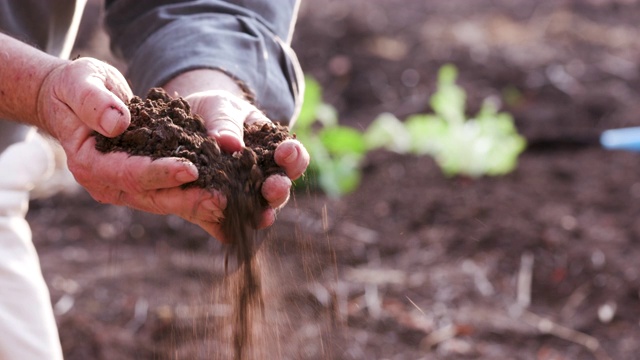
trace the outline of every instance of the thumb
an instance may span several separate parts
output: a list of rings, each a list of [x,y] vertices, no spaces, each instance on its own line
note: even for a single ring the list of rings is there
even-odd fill
[[[117,136],[129,126],[131,119],[129,111],[124,101],[133,96],[124,78],[116,69],[105,63],[94,59],[84,58],[75,61],[69,64],[62,75],[64,84],[60,96],[61,100],[68,105],[80,120],[92,129],[107,137]]]

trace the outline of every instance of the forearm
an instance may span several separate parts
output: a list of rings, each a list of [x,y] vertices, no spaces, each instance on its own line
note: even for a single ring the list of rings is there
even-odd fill
[[[35,126],[42,127],[41,120],[38,115],[37,107],[38,95],[45,78],[53,70],[67,61],[49,55],[0,32],[0,81],[0,118],[8,119]]]
[[[254,98],[252,102],[273,121],[289,123],[299,105],[303,78],[296,59],[288,44],[296,14],[298,1],[294,0],[280,1],[254,0],[233,1],[211,0],[171,2],[155,2],[151,0],[117,0],[107,9],[106,24],[113,43],[112,47],[127,60],[129,77],[135,94],[144,95],[149,87],[160,86],[185,73],[198,69],[220,70],[240,80]]]

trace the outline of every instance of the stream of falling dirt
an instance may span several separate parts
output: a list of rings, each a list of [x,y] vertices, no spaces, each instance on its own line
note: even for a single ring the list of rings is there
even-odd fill
[[[225,263],[225,269],[227,269],[229,257],[234,257],[238,267],[238,273],[231,281],[229,290],[234,294],[233,332],[232,339],[235,360],[251,359],[249,350],[254,346],[255,331],[254,322],[258,316],[264,317],[264,302],[262,290],[262,281],[256,255],[258,238],[257,225],[262,207],[251,189],[243,189],[237,196],[229,197],[227,207],[231,211],[227,211],[223,225],[223,231],[229,239],[233,239],[233,244],[228,248]]]
[[[281,343],[283,334],[279,334],[279,324],[273,322],[273,306],[278,304],[270,304],[271,310],[265,308],[265,292],[267,287],[273,292],[271,281],[269,261],[264,261],[258,252],[261,233],[256,229],[264,208],[257,195],[259,187],[251,181],[246,181],[242,189],[230,192],[235,196],[227,196],[227,208],[222,226],[222,230],[228,238],[232,240],[232,245],[228,246],[225,261],[226,275],[218,296],[227,299],[232,305],[233,311],[232,316],[224,318],[223,327],[231,330],[226,335],[232,351],[221,351],[228,355],[218,353],[217,356],[231,357],[236,360],[281,358],[293,339]],[[302,258],[308,257],[313,247],[301,246]],[[286,308],[287,314],[278,320],[287,322],[290,308]],[[269,297],[270,301],[275,300],[272,293]],[[309,272],[306,277],[313,277]],[[328,355],[321,358],[329,359]],[[327,353],[325,348],[321,353]],[[318,336],[322,335],[320,330]]]
[[[253,237],[247,235],[237,247],[237,253],[239,268],[239,273],[232,285],[232,291],[235,299],[233,319],[233,339],[234,359],[241,360],[248,358],[249,351],[254,346],[255,332],[254,321],[258,316],[264,317],[264,301],[262,291],[262,286],[259,266],[257,264],[257,260],[254,255],[253,245],[245,246],[253,242]],[[250,233],[245,230],[244,235]]]

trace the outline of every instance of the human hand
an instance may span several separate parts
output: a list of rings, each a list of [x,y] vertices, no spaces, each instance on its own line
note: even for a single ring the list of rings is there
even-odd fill
[[[243,124],[262,123],[271,122],[263,113],[244,99],[224,90],[208,90],[190,94],[184,98],[191,104],[192,112],[201,116],[204,120],[208,133],[220,146],[222,150],[230,153],[241,150],[244,146],[243,135]],[[262,215],[259,228],[268,227],[274,223],[277,210],[284,206],[289,198],[292,182],[303,174],[309,164],[309,154],[302,144],[298,140],[290,139],[281,143],[275,150],[274,160],[285,171],[286,175],[273,175],[268,177],[263,184],[261,191],[262,195],[267,201],[269,205]],[[219,233],[219,224],[199,224],[204,227],[208,226],[211,232]],[[219,197],[221,201],[217,206],[221,213],[226,206],[226,199]],[[219,235],[218,240],[227,241],[223,237]]]
[[[157,214],[175,214],[189,221],[200,225],[213,236],[220,237],[218,228],[206,225],[218,222],[222,214],[220,207],[224,200],[219,193],[198,189],[182,190],[179,185],[196,180],[199,176],[195,165],[183,159],[173,158],[164,158],[153,161],[149,157],[133,156],[120,152],[104,154],[95,149],[95,139],[91,132],[96,131],[108,137],[118,136],[127,128],[130,122],[130,114],[125,102],[132,97],[132,93],[123,76],[114,68],[103,62],[89,58],[83,58],[70,62],[64,62],[48,74],[38,94],[38,125],[58,140],[66,152],[69,168],[78,182],[99,202],[121,205]]]

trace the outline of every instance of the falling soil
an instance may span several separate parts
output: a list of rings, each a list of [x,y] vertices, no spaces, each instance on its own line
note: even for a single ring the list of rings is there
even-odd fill
[[[262,212],[268,204],[259,191],[267,176],[285,173],[274,161],[274,152],[278,144],[291,137],[287,127],[272,123],[244,125],[245,148],[232,154],[222,151],[214,139],[209,137],[203,120],[199,115],[191,113],[190,105],[182,98],[171,98],[162,88],[154,88],[148,93],[146,101],[134,96],[128,104],[132,119],[129,128],[122,134],[113,138],[108,138],[96,133],[96,148],[103,153],[121,151],[133,155],[148,156],[154,159],[165,157],[176,157],[185,159],[195,164],[199,173],[198,179],[182,186],[186,188],[197,187],[221,191],[227,197],[227,205],[221,225],[224,235],[231,243],[228,248],[227,259],[234,257],[240,272],[227,286],[235,295],[233,346],[236,360],[246,358],[246,351],[252,344],[253,322],[254,316],[263,313],[264,307],[261,286],[260,270],[256,265],[255,255],[258,236],[256,229]]]

